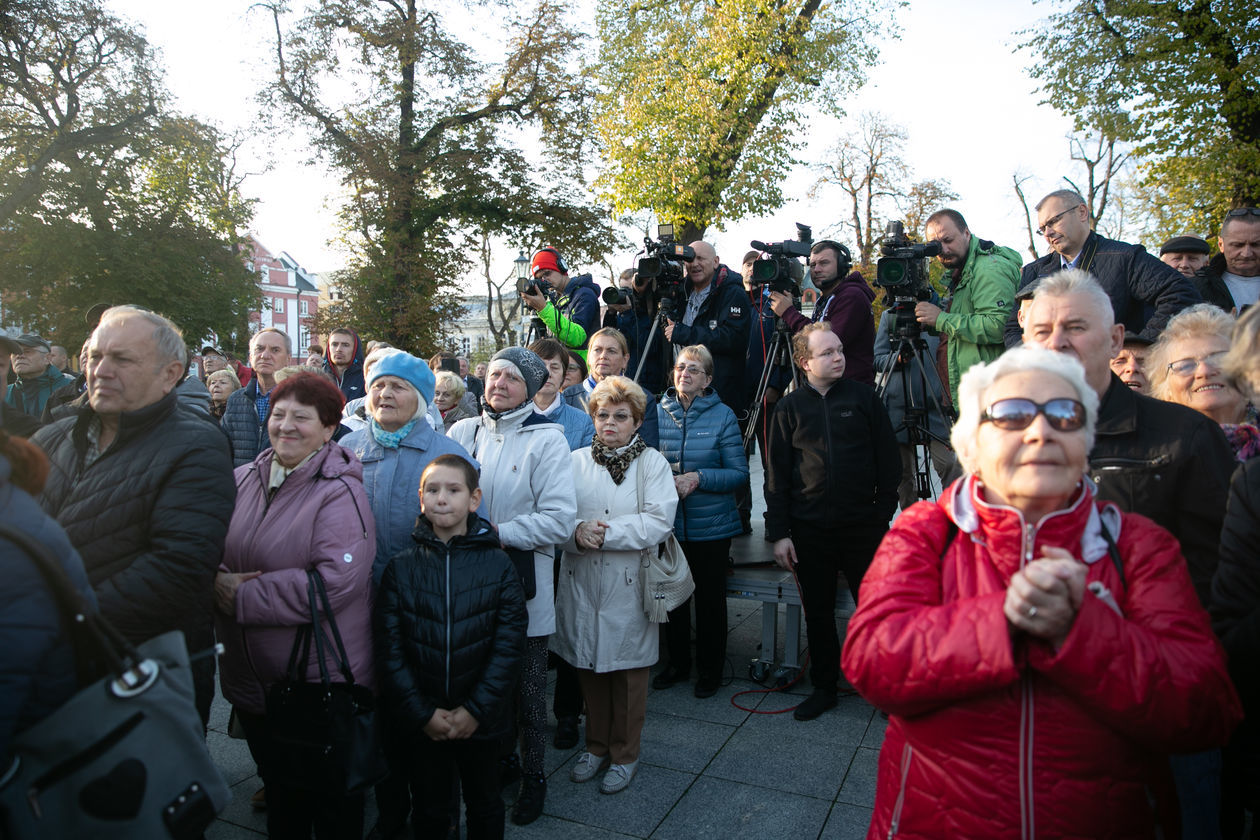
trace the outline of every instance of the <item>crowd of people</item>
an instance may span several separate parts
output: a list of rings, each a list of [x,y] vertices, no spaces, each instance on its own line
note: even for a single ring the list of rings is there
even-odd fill
[[[1223,218],[1216,250],[1200,237],[1175,236],[1156,255],[1095,233],[1080,195],[1058,190],[1037,204],[1038,226],[1052,253],[1021,267],[1016,252],[974,235],[959,212],[942,208],[925,225],[939,249],[943,291],[872,314],[875,295],[840,242],[817,241],[809,257],[815,306],[758,284],[756,250],[731,270],[708,242],[693,242],[681,298],[658,319],[650,286],[630,271],[616,281],[626,294],[600,312],[597,286],[550,248],[535,253],[524,298],[549,335],[476,365],[445,350],[426,358],[339,327],[299,357],[288,334],[270,326],[253,333],[244,362],[210,345],[192,353],[175,323],[128,304],[103,309],[72,373],[64,350],[35,334],[0,338],[13,375],[0,413],[0,512],[49,548],[100,613],[133,643],[179,629],[192,652],[223,644],[217,680],[264,781],[255,798],[274,837],[361,837],[365,791],[333,795],[297,784],[276,760],[267,692],[297,668],[364,686],[379,696],[388,773],[375,784],[379,836],[441,837],[458,824],[461,793],[469,837],[502,837],[507,816],[500,790],[516,786],[510,821],[524,826],[543,814],[547,793],[546,746],[582,747],[568,778],[616,795],[638,775],[649,692],[688,682],[701,701],[719,693],[727,667],[726,581],[732,542],[753,534],[750,453],[761,450],[766,558],[793,574],[805,612],[812,691],[794,711],[803,722],[827,713],[848,683],[889,716],[869,836],[1239,836],[1260,804],[1260,731],[1243,714],[1260,710],[1254,664],[1260,653],[1260,441],[1255,404],[1260,377],[1260,209],[1238,208]],[[8,651],[0,687],[0,756],[15,734],[58,707],[77,688],[69,643],[47,615],[48,593],[18,552],[0,541],[10,581],[0,633]],[[671,534],[684,553],[695,591],[657,624],[643,584]],[[310,616],[310,572],[320,580],[344,653],[294,644]],[[207,722],[215,685],[215,658],[193,659],[196,706]],[[845,585],[857,606],[843,637],[836,627],[837,589]],[[555,668],[554,732],[547,727],[547,669]],[[932,469],[944,488],[935,501],[920,477]],[[786,332],[788,365],[771,349]]]

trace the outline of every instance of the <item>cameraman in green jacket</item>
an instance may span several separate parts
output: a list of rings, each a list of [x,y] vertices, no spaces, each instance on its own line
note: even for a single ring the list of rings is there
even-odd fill
[[[919,302],[915,308],[916,321],[946,338],[940,348],[946,355],[943,365],[938,358],[938,369],[947,370],[950,402],[956,407],[958,382],[965,371],[978,362],[992,361],[1004,352],[1004,326],[1014,307],[1022,260],[1016,251],[973,236],[963,216],[955,210],[946,208],[931,214],[925,225],[926,239],[940,243],[941,251],[937,258],[946,271],[949,295],[945,310],[929,302]]]

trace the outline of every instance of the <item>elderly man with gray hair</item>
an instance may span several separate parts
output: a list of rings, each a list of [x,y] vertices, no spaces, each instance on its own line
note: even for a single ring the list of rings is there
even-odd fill
[[[48,455],[52,468],[39,504],[60,523],[81,556],[103,614],[130,642],[139,643],[171,630],[182,630],[191,653],[208,648],[213,642],[212,599],[214,581],[236,495],[227,440],[217,433],[206,434],[209,423],[179,402],[175,390],[185,373],[188,353],[177,327],[160,315],[131,306],[116,306],[106,311],[90,340],[87,370],[88,403],[42,430],[31,439]],[[213,694],[213,657],[205,657],[192,664],[197,705],[205,722]]]
[[[1124,512],[1141,514],[1167,529],[1179,542],[1201,604],[1208,607],[1231,476],[1235,465],[1232,450],[1217,423],[1191,408],[1147,397],[1130,388],[1110,370],[1110,360],[1122,350],[1126,329],[1115,321],[1110,296],[1094,278],[1081,270],[1065,270],[1040,280],[1024,319],[1023,342],[1075,357],[1084,366],[1087,380],[1100,399],[1095,441],[1089,455],[1089,474],[1099,488],[1099,499],[1116,503]],[[1216,823],[1220,794],[1220,755],[1215,753],[1173,757],[1172,766],[1182,807],[1182,825],[1207,831],[1195,837],[1220,836],[1210,830]]]

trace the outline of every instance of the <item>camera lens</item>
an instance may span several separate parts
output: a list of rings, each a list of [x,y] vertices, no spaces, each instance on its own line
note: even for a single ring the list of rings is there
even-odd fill
[[[603,289],[601,296],[604,303],[611,305],[617,305],[627,303],[629,298],[628,292],[623,288],[610,286]]]

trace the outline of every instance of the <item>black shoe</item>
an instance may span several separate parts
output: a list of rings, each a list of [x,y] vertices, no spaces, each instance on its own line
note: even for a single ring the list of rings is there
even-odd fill
[[[689,680],[689,668],[685,670],[677,668],[671,664],[663,671],[655,676],[652,682],[653,689],[665,689],[681,682],[685,682]]]
[[[521,776],[521,768],[518,755],[514,752],[512,754],[500,758],[500,785],[503,790],[520,780]]]
[[[718,679],[704,676],[700,676],[698,679],[694,688],[694,696],[699,699],[705,699],[714,696],[717,692],[720,686],[720,682]]]
[[[511,822],[517,825],[526,825],[533,822],[542,814],[546,791],[546,778],[540,774],[536,776],[526,774],[521,777],[520,793],[511,813]]]
[[[565,750],[575,747],[579,741],[578,718],[574,716],[565,716],[557,719],[557,725],[553,743],[555,748]]]
[[[815,689],[811,695],[798,705],[794,712],[794,719],[803,721],[815,719],[823,713],[837,705],[837,692],[833,689]]]

